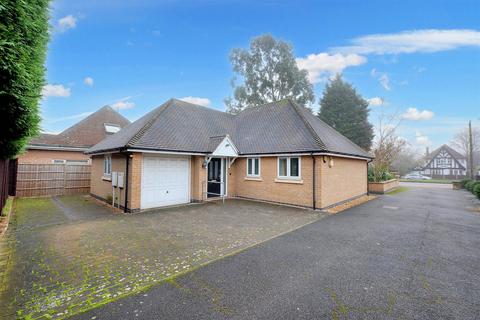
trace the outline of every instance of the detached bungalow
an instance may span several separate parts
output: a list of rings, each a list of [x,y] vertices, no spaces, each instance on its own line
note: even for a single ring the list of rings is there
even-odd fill
[[[105,200],[112,197],[112,172],[124,172],[124,188],[116,188],[115,197],[125,211],[134,212],[146,209],[200,201],[219,196],[236,197],[321,209],[367,194],[367,163],[372,157],[366,152],[315,116],[310,111],[288,99],[245,110],[235,115],[172,99],[88,150],[92,160],[91,194],[97,198]]]

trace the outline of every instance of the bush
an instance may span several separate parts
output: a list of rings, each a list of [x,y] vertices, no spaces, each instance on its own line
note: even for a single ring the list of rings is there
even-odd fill
[[[12,158],[21,151],[28,142],[29,138],[36,135],[39,131],[40,115],[38,106],[44,81],[46,49],[49,36],[48,30],[49,24],[49,0],[24,1],[12,0],[1,0],[0,5],[0,111],[2,115],[2,124],[0,128],[0,159]]]
[[[473,192],[480,200],[480,182],[477,182],[473,190]]]
[[[473,188],[473,186],[475,183],[476,182],[471,180],[465,183],[465,187],[468,191],[472,192]]]
[[[371,182],[381,182],[390,180],[394,178],[394,176],[387,170],[380,170],[376,172],[373,166],[369,166],[368,171],[368,181]]]
[[[466,183],[470,182],[468,181],[473,181],[469,179],[464,179],[460,181],[461,185],[462,188],[466,188]]]

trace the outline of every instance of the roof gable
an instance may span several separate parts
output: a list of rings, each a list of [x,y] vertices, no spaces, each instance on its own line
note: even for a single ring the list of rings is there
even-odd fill
[[[123,128],[131,122],[109,106],[105,106],[90,115],[57,135],[45,134],[41,134],[30,141],[30,145],[41,146],[39,145],[52,146],[81,147],[87,148],[96,144],[105,138],[108,134],[105,124],[117,126]]]
[[[237,157],[238,155],[238,151],[228,135],[219,138],[223,138],[212,153],[211,155],[213,156],[224,157]],[[214,138],[214,139],[219,137],[211,137]]]

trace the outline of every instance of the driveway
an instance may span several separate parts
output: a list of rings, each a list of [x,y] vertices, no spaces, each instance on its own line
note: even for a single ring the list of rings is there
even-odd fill
[[[237,200],[197,204],[130,215],[116,214],[88,196],[63,197],[28,199],[16,199],[14,215],[5,239],[0,239],[0,318],[61,318],[111,301],[127,295],[145,290],[154,284],[218,258],[231,254],[319,219],[323,214],[308,210]]]
[[[336,215],[331,216],[232,256],[223,259],[154,287],[149,291],[120,300],[76,317],[78,319],[480,319],[480,222],[479,201],[466,191],[437,188],[413,188],[391,196],[387,195]]]

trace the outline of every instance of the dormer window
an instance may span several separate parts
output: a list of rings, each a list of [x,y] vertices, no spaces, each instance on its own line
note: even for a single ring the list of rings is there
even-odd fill
[[[108,134],[113,134],[121,130],[121,127],[119,125],[106,123],[104,124],[105,130],[105,132]]]

